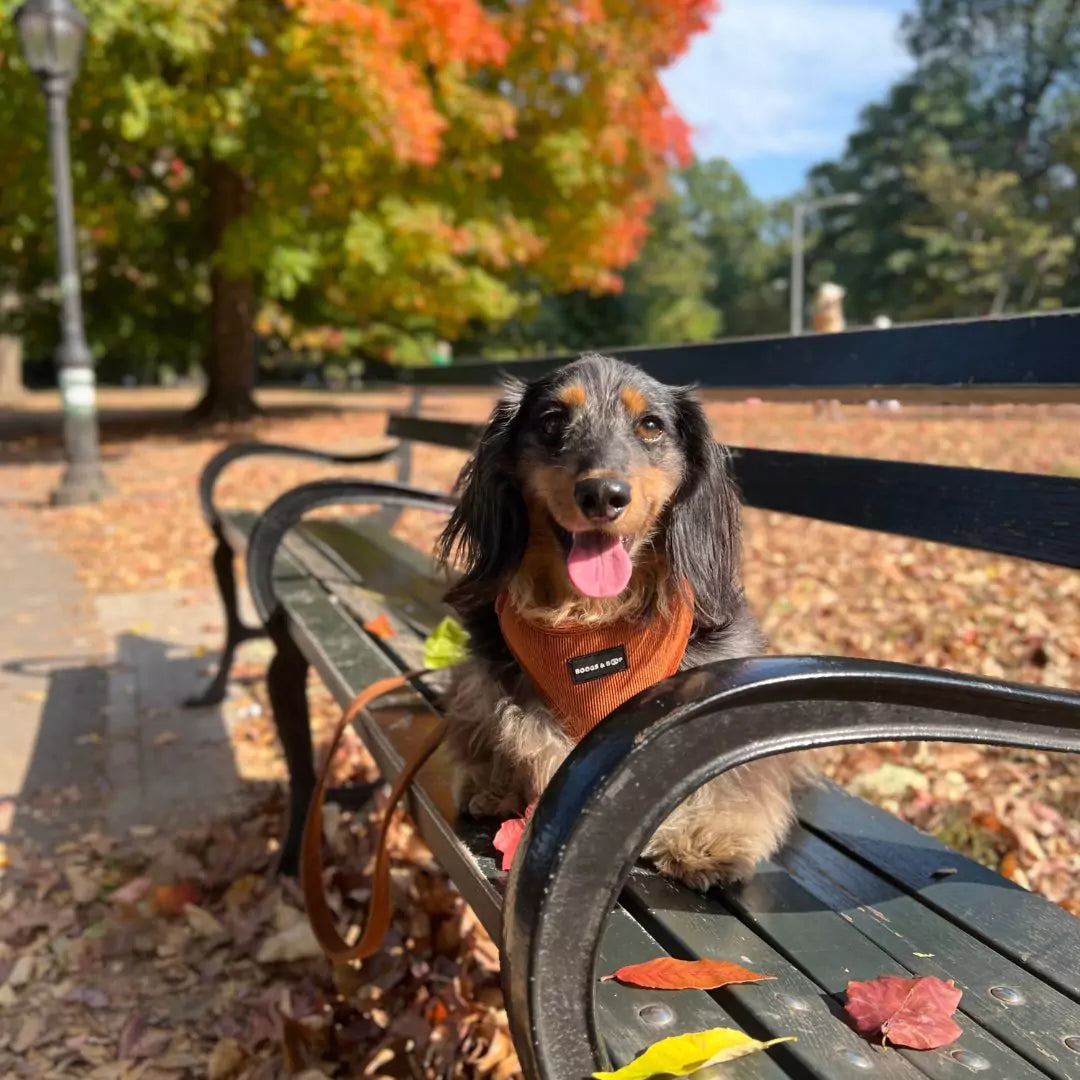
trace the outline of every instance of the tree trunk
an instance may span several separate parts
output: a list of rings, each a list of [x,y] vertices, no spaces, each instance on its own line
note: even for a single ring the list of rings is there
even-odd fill
[[[205,363],[207,382],[205,394],[190,415],[193,420],[206,421],[246,419],[260,411],[253,397],[255,383],[254,324],[256,303],[254,282],[251,276],[234,277],[215,265],[211,273],[211,336]],[[248,186],[244,178],[227,164],[212,160],[207,165],[210,240],[212,253],[217,254],[228,226],[246,214],[250,206]]]

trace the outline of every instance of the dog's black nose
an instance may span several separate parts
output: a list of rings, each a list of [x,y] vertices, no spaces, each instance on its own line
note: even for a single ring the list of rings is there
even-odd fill
[[[629,483],[623,480],[607,477],[583,479],[577,482],[574,489],[575,501],[586,518],[612,521],[619,517],[631,500],[631,491]]]

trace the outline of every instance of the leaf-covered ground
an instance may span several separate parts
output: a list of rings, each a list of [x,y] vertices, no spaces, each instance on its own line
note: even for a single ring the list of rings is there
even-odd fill
[[[176,832],[108,837],[95,832],[56,852],[7,847],[0,905],[0,1077],[81,1076],[159,1080],[203,1076],[266,1080],[277,1075],[511,1077],[516,1069],[500,1002],[495,949],[403,818],[395,834],[399,904],[393,939],[359,979],[351,968],[329,972],[316,957],[291,886],[267,880],[280,808],[277,798],[254,793],[240,806]],[[746,580],[749,597],[778,652],[850,654],[927,664],[1050,685],[1080,688],[1080,576],[1063,570],[750,510],[746,516]],[[831,752],[826,769],[850,787],[1080,916],[1080,758],[960,746],[882,744]],[[208,587],[210,544],[194,495],[198,470],[226,436],[149,435],[105,442],[114,496],[103,506],[50,509],[42,505],[57,476],[54,446],[28,439],[15,448],[4,481],[24,496],[20,511],[76,560],[88,591],[104,593]],[[816,420],[809,407],[712,404],[717,433],[732,443],[1080,475],[1076,413],[1021,409],[883,414],[852,407],[839,419]],[[376,409],[256,422],[231,436],[301,442],[343,450],[382,433],[385,415]],[[249,716],[236,730],[237,758],[257,756],[267,776],[284,776],[267,715],[260,657],[238,666],[233,703]],[[237,465],[220,484],[224,502],[251,505],[326,469],[276,459]],[[362,904],[369,835],[364,819],[341,815],[333,828],[339,902]],[[448,485],[463,455],[424,447],[418,452],[414,480],[426,486]],[[430,414],[481,419],[490,399],[446,396],[430,401]],[[440,522],[410,512],[399,529],[411,542],[428,549]],[[365,774],[371,762],[354,740],[337,761],[339,776]],[[314,686],[316,728],[324,733],[335,712],[327,694]],[[388,465],[363,469],[366,475],[391,475]]]

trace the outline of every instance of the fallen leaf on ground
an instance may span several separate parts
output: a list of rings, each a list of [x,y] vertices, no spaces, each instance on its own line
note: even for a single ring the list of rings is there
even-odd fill
[[[7,977],[6,983],[13,988],[18,988],[27,984],[33,978],[36,966],[36,958],[28,953],[17,957]]]
[[[598,1080],[647,1080],[660,1075],[685,1076],[702,1069],[760,1051],[779,1043],[796,1041],[795,1036],[785,1036],[762,1042],[734,1029],[715,1028],[708,1030],[669,1037],[652,1045],[633,1061],[617,1070],[596,1072],[592,1076]]]
[[[866,1037],[913,1049],[934,1049],[953,1043],[963,1032],[952,1018],[963,993],[951,979],[947,982],[932,976],[908,979],[898,976],[882,976],[865,982],[852,981],[848,983],[845,1009],[852,1018],[858,1031]]]
[[[363,629],[374,636],[384,639],[392,638],[396,636],[396,632],[391,624],[389,619],[386,613],[382,613],[373,619],[363,624]]]
[[[11,1049],[17,1054],[23,1054],[34,1046],[40,1037],[44,1029],[44,1018],[36,1013],[26,1016],[23,1020],[11,1044]]]
[[[179,915],[184,913],[186,907],[197,902],[199,898],[199,890],[192,882],[183,881],[174,884],[160,885],[155,888],[153,897],[155,909],[161,914],[172,915]]]
[[[256,960],[264,964],[284,962],[320,957],[323,953],[307,920],[301,920],[265,939],[260,946],[256,954]]]
[[[153,886],[149,878],[143,877],[136,877],[127,882],[112,893],[110,898],[112,902],[126,906],[133,906],[138,904],[150,891]]]
[[[234,1038],[224,1038],[219,1040],[212,1050],[208,1064],[208,1080],[228,1080],[237,1075],[244,1065],[247,1056],[241,1044]]]
[[[727,961],[708,959],[689,961],[668,957],[661,957],[642,963],[625,966],[610,974],[602,977],[601,981],[615,980],[623,984],[652,989],[715,989],[728,985],[751,983],[776,978],[774,976],[755,973],[740,965]]]
[[[65,869],[65,876],[74,899],[77,904],[85,904],[95,899],[99,891],[99,883],[81,866],[71,866]]]
[[[178,741],[179,737],[176,733],[169,731],[165,731],[156,735],[153,740],[153,747],[160,748],[169,745]]]
[[[106,993],[95,987],[76,987],[63,995],[62,1001],[81,1004],[90,1008],[99,1009],[108,1007],[110,1002]]]
[[[224,927],[211,913],[196,905],[189,903],[184,907],[184,913],[190,926],[195,933],[202,937],[214,937],[225,933]]]

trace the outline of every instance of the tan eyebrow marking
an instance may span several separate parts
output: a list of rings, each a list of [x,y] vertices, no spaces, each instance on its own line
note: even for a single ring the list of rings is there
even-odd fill
[[[571,384],[561,390],[558,394],[559,401],[568,408],[578,408],[583,407],[586,403],[587,397],[586,392],[584,387],[578,384]]]
[[[633,417],[639,416],[647,411],[648,406],[648,402],[644,394],[635,388],[631,387],[625,387],[621,393],[621,400],[627,412]]]

